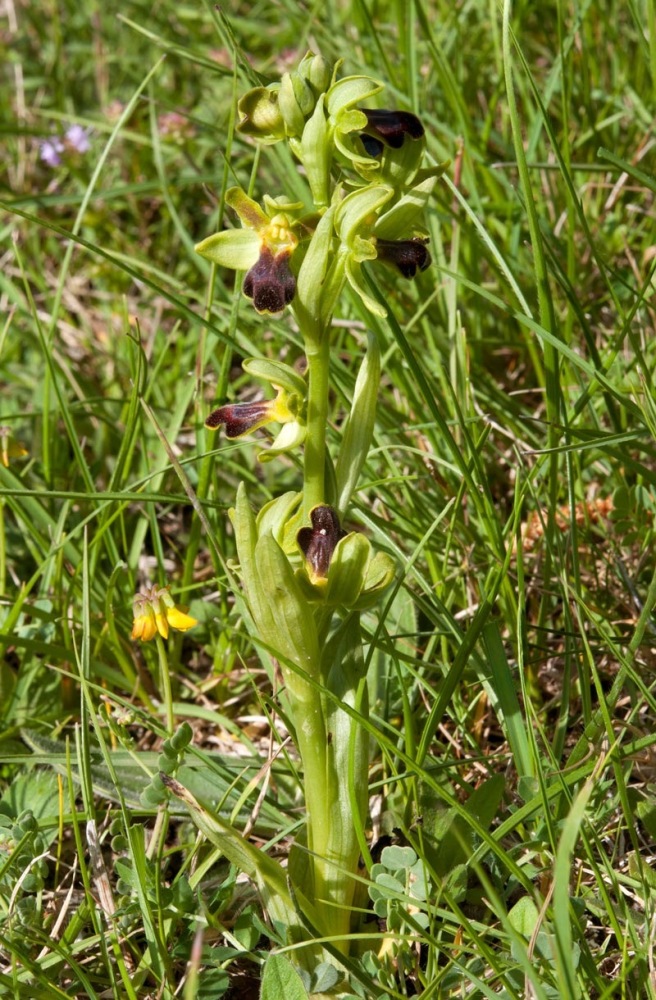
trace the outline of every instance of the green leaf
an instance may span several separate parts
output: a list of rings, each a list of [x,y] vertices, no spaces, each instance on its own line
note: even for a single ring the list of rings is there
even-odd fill
[[[272,535],[268,534],[259,538],[255,548],[255,560],[257,567],[257,580],[258,600],[268,611],[267,626],[270,621],[273,627],[261,630],[262,637],[280,660],[287,685],[295,696],[304,701],[314,697],[314,691],[309,691],[301,676],[305,673],[318,677],[319,647],[316,625],[311,609],[301,592],[288,559]],[[285,668],[290,664],[295,665],[299,671]]]
[[[283,955],[270,954],[267,958],[264,967],[261,984],[260,1000],[308,1000],[308,994],[303,984],[301,977],[289,960]]]
[[[525,938],[530,940],[537,924],[539,916],[539,911],[534,901],[530,897],[526,896],[520,899],[512,908],[509,912],[508,917],[510,925]]]
[[[368,336],[368,347],[357,376],[350,414],[343,435],[336,466],[337,498],[337,509],[340,520],[346,512],[371,446],[375,421],[377,396],[380,390],[380,352],[377,339],[371,332]]]
[[[247,270],[255,264],[259,257],[261,241],[257,233],[250,229],[233,229],[219,232],[198,243],[195,247],[196,252],[217,265],[238,270]]]
[[[394,845],[383,848],[381,855],[381,864],[390,871],[395,871],[399,869],[404,869],[411,868],[417,860],[416,852],[410,847],[406,847]]]
[[[296,302],[294,308],[312,324],[318,324],[323,314],[321,299],[322,295],[322,288],[333,249],[335,206],[330,206],[320,220],[310,242],[297,278]]]
[[[264,906],[272,920],[280,922],[285,928],[293,928],[299,923],[295,908],[288,890],[286,873],[280,864],[252,844],[235,829],[201,803],[178,780],[161,773],[161,780],[172,793],[186,805],[197,827],[225,856],[229,861],[255,881],[260,891]]]

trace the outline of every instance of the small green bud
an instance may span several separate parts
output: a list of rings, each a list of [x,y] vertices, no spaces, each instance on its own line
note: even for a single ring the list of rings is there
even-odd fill
[[[179,753],[183,750],[190,744],[193,737],[193,731],[191,726],[187,722],[183,722],[171,738],[171,745],[172,749]]]
[[[143,806],[147,808],[155,808],[165,801],[168,794],[162,784],[162,791],[158,790],[151,784],[144,789],[140,795],[140,801]]]
[[[157,765],[159,771],[169,775],[174,773],[178,765],[177,756],[173,758],[162,753],[158,757]]]
[[[151,779],[150,787],[160,795],[166,791],[166,787],[162,779],[159,774],[155,774]]]
[[[316,95],[318,95],[328,90],[331,83],[333,67],[319,54],[308,53],[301,62],[298,72],[302,74],[312,87]]]
[[[281,81],[278,102],[280,111],[284,122],[287,134],[294,136],[300,136],[304,130],[305,118],[296,91],[295,81],[291,73],[285,73]],[[312,100],[312,94],[308,85],[301,80],[299,85],[306,87]]]
[[[173,760],[177,760],[177,750],[173,747],[171,738],[164,741],[161,750],[161,754],[166,757]]]

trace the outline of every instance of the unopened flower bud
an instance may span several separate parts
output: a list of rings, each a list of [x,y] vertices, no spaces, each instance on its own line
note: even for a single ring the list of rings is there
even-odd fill
[[[299,66],[299,71],[308,81],[317,96],[322,93],[328,90],[331,83],[333,67],[319,54],[314,54],[308,53]]]

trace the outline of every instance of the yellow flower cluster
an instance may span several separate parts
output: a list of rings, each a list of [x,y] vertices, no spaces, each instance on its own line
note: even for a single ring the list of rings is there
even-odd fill
[[[164,639],[168,638],[170,628],[184,632],[195,626],[199,622],[191,616],[187,614],[185,609],[176,605],[167,588],[152,586],[145,591],[135,596],[133,604],[133,613],[134,617],[131,638],[149,642],[158,632]]]

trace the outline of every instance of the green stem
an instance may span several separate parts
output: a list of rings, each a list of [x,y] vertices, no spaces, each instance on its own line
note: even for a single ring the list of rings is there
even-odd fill
[[[324,335],[318,341],[306,342],[306,353],[308,366],[307,435],[305,440],[304,465],[303,512],[306,522],[312,508],[325,502],[326,431],[328,409],[329,377],[329,338]]]
[[[156,635],[156,639],[158,651],[160,679],[160,693],[164,704],[166,715],[166,729],[169,736],[173,734],[175,727],[175,718],[173,708],[173,701],[168,658],[165,644],[160,635]]]

